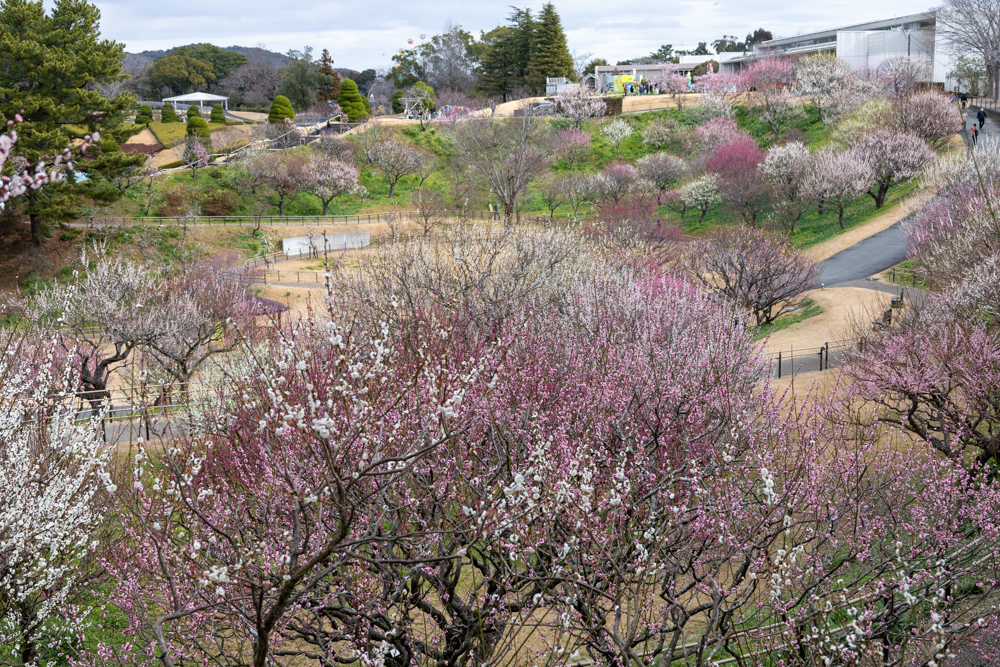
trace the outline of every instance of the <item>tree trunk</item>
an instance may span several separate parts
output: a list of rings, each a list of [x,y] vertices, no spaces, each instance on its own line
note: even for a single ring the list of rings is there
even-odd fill
[[[840,229],[844,230],[843,218],[844,212],[844,206],[841,204],[838,209],[838,221]]]
[[[321,200],[323,205],[322,208],[322,215],[325,216],[328,214],[328,208],[330,201],[322,200]]]
[[[389,193],[388,197],[393,198],[394,193],[394,189],[396,182],[391,180],[389,182]]]
[[[36,214],[30,214],[29,216],[31,228],[31,232],[33,244],[37,247],[40,247],[42,242],[42,225],[41,221]]]
[[[877,211],[883,207],[889,187],[890,187],[888,183],[877,183],[877,192],[868,191],[868,194],[874,199]]]

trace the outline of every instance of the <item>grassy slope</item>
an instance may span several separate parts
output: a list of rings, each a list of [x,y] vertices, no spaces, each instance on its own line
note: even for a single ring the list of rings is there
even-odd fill
[[[599,122],[585,128],[591,136],[591,148],[585,160],[575,167],[576,171],[595,172],[616,159],[633,161],[652,152],[641,143],[642,128],[659,119],[672,119],[682,126],[695,127],[696,121],[689,111],[670,110],[620,116],[633,126],[635,132],[621,144],[620,156],[616,158],[614,146],[601,135]],[[362,170],[361,182],[368,192],[364,199],[354,195],[341,196],[331,204],[329,214],[344,215],[395,209],[410,209],[410,195],[421,186],[417,176],[405,176],[397,186],[394,199],[388,199],[388,187],[378,175]],[[439,128],[433,126],[424,131],[414,125],[399,130],[409,141],[436,157],[440,166],[424,183],[422,187],[444,193],[447,189],[447,174],[452,156]],[[215,168],[201,171],[194,182],[188,173],[175,174],[165,178],[160,187],[164,189],[181,189],[187,191],[189,201],[198,202],[205,193],[217,189],[231,189],[228,170]],[[835,212],[829,209],[821,217],[814,207],[799,221],[792,241],[803,249],[840,233]],[[806,107],[803,112],[782,134],[778,141],[800,140],[813,150],[829,141],[830,130],[820,121],[814,109]],[[662,208],[661,215],[680,224],[688,234],[701,234],[717,225],[732,223],[732,218],[720,209],[710,211],[702,225],[696,222],[697,218],[689,213],[682,224],[679,215]],[[739,106],[736,115],[737,124],[767,148],[773,140],[767,127]],[[866,222],[877,213],[869,196],[852,204],[845,213],[845,230]],[[309,194],[303,194],[286,207],[288,215],[320,215],[320,200]],[[547,212],[536,185],[531,185],[524,200],[524,214],[528,216],[543,215]],[[170,132],[176,142],[184,137],[184,124],[153,123],[150,127],[161,141],[166,139],[156,132]],[[914,188],[911,183],[891,190],[886,206],[893,207]],[[137,201],[118,204],[116,213],[136,215],[142,213]],[[551,168],[553,172],[565,172],[570,168],[563,161]],[[556,217],[569,217],[570,211],[567,205],[556,211]],[[249,212],[239,204],[231,213],[237,215]],[[680,146],[667,146],[671,152],[680,152]]]
[[[166,148],[170,148],[184,141],[186,134],[186,122],[170,123],[164,123],[156,121],[149,124],[148,127],[160,143]],[[211,131],[218,131],[226,128],[228,124],[208,122]]]

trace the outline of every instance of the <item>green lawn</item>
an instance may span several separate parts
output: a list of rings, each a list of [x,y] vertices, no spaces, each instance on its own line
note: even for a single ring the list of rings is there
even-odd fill
[[[787,313],[778,318],[770,324],[755,327],[754,336],[754,340],[760,340],[774,332],[783,330],[793,325],[818,315],[824,312],[823,308],[811,299],[805,299],[796,310]]]
[[[159,143],[166,148],[170,148],[183,142],[186,136],[186,122],[170,123],[164,123],[156,121],[149,124],[148,127],[154,135]],[[218,131],[226,128],[228,124],[208,122],[211,131]]]
[[[882,209],[876,209],[872,198],[866,195],[845,208],[844,223],[844,230],[839,229],[837,210],[827,205],[823,215],[819,215],[817,207],[812,206],[796,225],[794,233],[791,238],[793,244],[800,248],[805,249],[829,239],[845,231],[863,224],[875,216],[898,206],[903,199],[914,191],[918,185],[916,181],[910,181],[894,188],[890,192]],[[698,222],[697,213],[687,212],[682,223],[679,214],[667,211],[665,215],[667,219],[676,221],[686,233],[697,235],[709,232],[714,226],[736,224],[736,219],[726,211],[724,207],[717,207],[708,211],[703,222]]]

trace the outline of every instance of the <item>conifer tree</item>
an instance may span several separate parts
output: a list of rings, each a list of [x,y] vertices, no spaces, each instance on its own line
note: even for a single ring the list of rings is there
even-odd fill
[[[533,16],[530,9],[523,9],[513,8],[513,12],[508,19],[512,29],[511,37],[508,46],[511,52],[511,87],[530,85],[529,78],[530,68],[537,45],[537,21]]]
[[[211,132],[207,122],[201,116],[193,116],[188,119],[186,126],[186,131],[187,135],[196,137],[207,147],[211,147]]]
[[[224,111],[222,105],[217,103],[212,107],[210,118],[211,122],[225,124],[226,122],[225,112]]]
[[[565,34],[561,25],[560,17],[551,3],[546,3],[542,7],[537,23],[535,46],[529,67],[528,82],[531,87],[537,90],[544,89],[547,77],[566,77],[574,81],[576,76],[572,58],[567,47]]]
[[[316,94],[317,100],[331,102],[337,100],[340,94],[341,82],[339,75],[332,67],[334,62],[327,49],[323,49],[319,62],[318,71],[323,74],[329,77],[329,83],[323,85]]]
[[[341,85],[340,95],[337,101],[344,113],[346,113],[350,122],[355,122],[371,114],[370,105],[365,97],[360,94],[356,83],[353,80],[347,79]]]
[[[189,120],[196,117],[198,118],[202,118],[200,111],[197,105],[192,104],[192,105],[188,107],[186,114],[187,119]]]
[[[476,70],[477,76],[474,91],[488,97],[495,97],[502,101],[507,101],[507,96],[511,92],[512,74],[514,67],[513,51],[511,45],[514,39],[514,29],[509,26],[498,26],[489,32],[482,35],[483,54]]]
[[[25,0],[4,0],[0,9],[0,121],[12,120],[19,113],[25,121],[17,125],[18,141],[11,154],[33,163],[58,154],[82,135],[99,131],[103,139],[121,144],[135,131],[135,126],[124,122],[135,103],[134,95],[123,92],[111,98],[103,98],[94,83],[110,83],[124,79],[121,69],[125,45],[100,38],[100,10],[84,0],[56,0],[49,15],[42,3]],[[78,182],[72,177],[40,190],[30,190],[8,205],[21,208],[30,221],[34,242],[40,246],[44,225],[77,218],[86,200],[107,204],[122,195],[106,180],[144,162],[145,156],[114,151],[104,152],[92,148],[85,168],[90,180]],[[74,162],[80,158],[80,147],[72,148]]]
[[[295,112],[288,98],[282,95],[278,95],[274,99],[269,111],[268,122],[273,123],[280,123],[286,118],[295,119]]]
[[[163,103],[161,111],[161,123],[175,123],[180,122],[172,103]]]

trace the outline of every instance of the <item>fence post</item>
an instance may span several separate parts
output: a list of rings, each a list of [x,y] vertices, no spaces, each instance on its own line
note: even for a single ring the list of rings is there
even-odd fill
[[[783,352],[779,351],[778,356],[778,379],[781,379],[782,375],[781,376],[782,370],[782,353]]]

